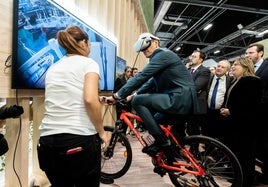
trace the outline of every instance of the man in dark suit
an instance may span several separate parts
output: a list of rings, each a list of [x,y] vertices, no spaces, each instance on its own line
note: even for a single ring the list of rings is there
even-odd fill
[[[202,129],[202,133],[205,135],[220,139],[222,119],[223,117],[220,113],[220,109],[222,106],[224,99],[225,94],[229,87],[231,83],[231,77],[227,75],[229,71],[231,66],[229,61],[227,60],[223,60],[219,61],[216,67],[215,72],[211,77],[208,86],[207,94],[208,92],[207,100],[208,112],[207,110],[206,122]],[[219,80],[218,85],[215,92],[216,93],[215,102],[211,101],[213,100],[213,94],[216,84],[218,78]]]
[[[202,126],[204,126],[205,122],[205,116],[207,112],[207,89],[210,77],[211,74],[209,69],[202,65],[202,64],[206,57],[205,53],[199,50],[194,50],[189,59],[190,66],[189,70],[189,74],[190,73],[195,84],[199,105],[200,110],[199,113],[190,117],[187,122],[187,134],[192,135],[197,134],[201,134]]]
[[[129,80],[132,76],[132,68],[130,66],[126,66],[126,68],[125,68],[123,73],[117,77],[115,81],[114,88],[113,92],[115,93]],[[120,118],[121,110],[123,109],[127,111],[131,111],[132,108],[130,103],[127,103],[124,107],[124,108],[116,103],[116,115],[118,120]],[[127,130],[127,126],[125,124],[123,127],[124,132],[125,134]]]
[[[259,128],[259,133],[257,143],[257,158],[261,160],[263,162],[262,173],[261,177],[260,177],[259,181],[264,184],[268,184],[268,133],[266,125],[268,123],[264,122],[267,120],[268,112],[268,59],[263,60],[264,50],[264,45],[255,43],[250,45],[246,48],[245,56],[253,60],[255,69],[255,75],[256,75],[261,78],[263,91],[262,89],[262,97],[261,104],[259,112],[259,121],[254,125],[259,125],[254,127]]]
[[[125,68],[123,73],[117,77],[115,81],[114,88],[113,92],[115,93],[129,80],[132,76],[132,68],[130,66],[126,66],[126,68]],[[116,109],[117,119],[119,119],[121,112],[120,113],[121,109],[118,105],[116,105]],[[125,109],[128,111],[131,111],[131,106],[132,105],[128,104]]]
[[[120,75],[116,78],[113,92],[116,93],[127,81],[129,79],[132,77],[132,68],[130,66],[126,66],[126,68],[124,70],[123,74]]]
[[[160,48],[159,38],[149,33],[144,33],[139,36],[139,40],[135,43],[134,48],[136,52],[142,52],[149,59],[149,63],[144,67],[142,71],[132,78],[116,93],[112,96],[105,99],[108,101],[114,102],[118,99],[133,98],[131,104],[139,116],[143,119],[145,127],[152,136],[154,137],[155,141],[152,145],[145,147],[142,151],[150,155],[155,153],[160,149],[170,145],[169,141],[164,134],[154,116],[156,114],[179,114],[184,115],[198,111],[198,106],[194,82],[193,81],[186,68],[177,54],[165,48]],[[129,97],[128,96],[136,89],[136,93]],[[149,89],[150,93],[147,93]]]

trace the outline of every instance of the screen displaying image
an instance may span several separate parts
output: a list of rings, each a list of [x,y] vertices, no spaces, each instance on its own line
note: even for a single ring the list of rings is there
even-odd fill
[[[99,64],[101,77],[100,82],[100,89],[103,91],[108,91],[113,90],[114,86],[116,59],[116,44],[100,34],[88,25],[52,1],[48,0],[44,0],[40,1],[36,0],[15,0],[14,3],[13,49],[12,60],[12,89],[45,89],[45,76],[48,69],[51,65],[58,62],[66,53],[64,49],[57,43],[56,35],[59,30],[62,30],[71,25],[76,25],[87,32],[91,42],[91,51],[89,56]]]
[[[124,73],[124,71],[126,67],[126,60],[122,59],[122,58],[117,56],[116,65],[116,76],[115,74],[116,78]]]

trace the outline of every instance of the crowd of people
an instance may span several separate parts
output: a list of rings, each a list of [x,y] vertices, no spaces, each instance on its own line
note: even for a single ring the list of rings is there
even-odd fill
[[[99,96],[98,82],[100,77],[99,67],[95,61],[88,57],[90,52],[90,39],[85,31],[76,26],[70,26],[66,30],[62,30],[57,33],[58,42],[67,52],[65,58],[50,67],[46,75],[45,106],[46,111],[39,129],[40,137],[37,149],[40,168],[45,172],[52,186],[93,186],[98,187],[104,176],[101,176],[101,149],[105,149],[109,142],[109,138],[103,128],[101,105],[109,102],[115,104],[117,99],[126,99],[129,103],[129,110],[134,110],[144,121],[144,126],[155,139],[153,144],[143,148],[142,152],[152,155],[169,146],[170,142],[163,133],[158,124],[166,114],[179,115],[191,114],[184,129],[187,135],[200,134],[210,136],[218,139],[224,143],[235,153],[241,164],[244,177],[243,187],[249,187],[256,183],[255,167],[256,159],[261,160],[263,164],[261,176],[257,180],[268,185],[268,134],[264,124],[268,109],[268,90],[267,86],[268,78],[268,60],[263,60],[264,46],[260,44],[251,44],[246,48],[244,57],[240,57],[231,63],[227,60],[220,60],[212,70],[202,65],[207,55],[199,50],[195,50],[189,57],[189,62],[185,65],[177,54],[165,48],[161,48],[159,38],[149,33],[142,33],[133,47],[136,52],[142,52],[150,62],[139,72],[137,68],[127,66],[123,74],[116,79],[113,95],[108,97]],[[1,120],[0,127],[4,124],[5,120]],[[117,109],[117,118],[120,113]]]
[[[201,129],[200,134],[210,136],[218,139],[229,147],[235,154],[240,162],[244,177],[244,187],[248,187],[259,184],[268,184],[268,169],[267,165],[268,151],[267,130],[265,130],[264,119],[267,114],[268,108],[267,103],[268,94],[267,90],[268,64],[268,60],[263,60],[264,50],[264,45],[255,43],[250,45],[246,48],[244,57],[239,57],[231,63],[227,60],[223,60],[218,62],[214,72],[210,70],[211,74],[208,78],[204,78],[203,81],[207,88],[206,104],[207,108],[205,122],[199,121],[197,129]],[[262,163],[261,172],[259,173],[255,171],[256,159],[260,159]],[[192,74],[191,62],[191,58],[198,56],[194,51],[190,60],[190,64],[187,64],[190,74]],[[205,77],[207,73],[205,71],[201,76]],[[200,64],[200,69],[204,68]],[[199,60],[203,61],[203,57]]]

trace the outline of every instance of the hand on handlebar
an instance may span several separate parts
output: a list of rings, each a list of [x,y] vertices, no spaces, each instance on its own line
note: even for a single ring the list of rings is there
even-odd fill
[[[104,100],[105,104],[112,105],[116,103],[116,100],[111,96],[107,97],[104,97]]]
[[[105,104],[112,105],[116,103],[117,102],[128,102],[132,100],[135,95],[136,94],[132,94],[128,96],[124,99],[117,99],[113,96],[107,96],[109,97],[104,96],[100,96],[99,99],[101,104]]]
[[[107,104],[106,101],[106,96],[99,96],[99,102],[104,105]]]
[[[132,94],[126,97],[125,101],[128,102],[132,100],[135,95],[135,93]]]

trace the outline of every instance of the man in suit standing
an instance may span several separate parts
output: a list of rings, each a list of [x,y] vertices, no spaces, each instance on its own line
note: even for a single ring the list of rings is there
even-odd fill
[[[126,66],[126,68],[124,70],[123,74],[119,75],[116,79],[115,81],[114,88],[113,92],[115,93],[129,80],[132,76],[132,68],[130,66]],[[121,113],[121,109],[120,106],[116,105],[116,109],[117,119],[119,119]],[[131,111],[131,106],[130,104],[125,108],[127,111]]]
[[[215,74],[211,76],[208,86],[208,91],[207,104],[208,108],[206,122],[204,126],[203,125],[202,133],[205,135],[220,139],[221,129],[221,124],[223,116],[220,113],[220,109],[222,106],[224,99],[225,94],[229,87],[231,82],[231,77],[227,75],[229,71],[231,66],[229,61],[227,60],[222,60],[218,62],[218,63],[215,70]],[[217,78],[218,80],[218,85],[216,89]],[[213,95],[215,91],[215,99]]]
[[[202,126],[204,126],[205,120],[205,116],[207,112],[207,88],[211,74],[209,69],[202,65],[203,62],[206,58],[206,54],[203,52],[199,50],[195,50],[191,55],[189,58],[190,67],[188,68],[193,80],[195,84],[199,105],[200,110],[198,114],[191,116],[187,122],[187,131],[186,129],[187,134],[192,135],[197,134],[201,134]]]
[[[262,97],[261,104],[259,112],[259,121],[255,124],[253,125],[259,125],[255,127],[259,129],[259,133],[257,141],[257,158],[261,160],[263,162],[262,173],[261,177],[260,177],[259,181],[264,184],[268,184],[268,133],[265,121],[267,120],[266,118],[268,115],[268,61],[267,59],[263,60],[264,50],[264,45],[255,43],[250,45],[246,48],[245,56],[251,59],[254,63],[255,75],[261,78],[262,84]]]
[[[123,73],[117,77],[115,81],[114,88],[113,92],[115,93],[129,80],[132,76],[132,68],[130,66],[126,66],[126,68],[125,68]],[[123,107],[125,108],[123,108],[119,105],[118,104],[114,105],[116,106],[116,111],[117,121],[120,118],[121,112],[122,109],[126,110],[127,111],[131,111],[132,108],[130,103],[128,103]],[[127,130],[127,125],[124,125],[123,128],[125,134]]]
[[[114,102],[119,99],[123,99],[128,98],[129,101],[132,97],[131,105],[143,120],[145,127],[154,138],[155,142],[151,145],[143,148],[142,152],[152,155],[157,153],[159,149],[163,149],[171,144],[164,134],[155,118],[155,114],[179,114],[183,115],[198,111],[198,105],[194,83],[185,66],[177,54],[165,48],[160,48],[159,38],[149,33],[142,33],[133,47],[136,52],[141,52],[149,59],[149,63],[144,67],[142,71],[132,78],[119,90],[112,96],[106,98],[106,101]],[[137,91],[131,97],[127,97],[135,90]]]

